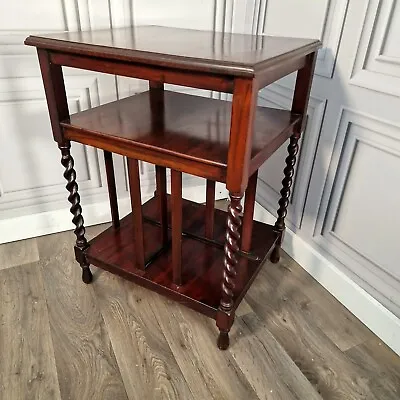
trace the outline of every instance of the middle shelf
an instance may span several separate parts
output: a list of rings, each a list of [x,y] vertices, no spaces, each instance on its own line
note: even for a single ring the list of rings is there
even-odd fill
[[[231,102],[168,91],[156,95],[148,91],[71,115],[69,121],[61,122],[65,138],[123,155],[221,182],[225,182],[227,165],[231,115]],[[275,150],[281,146],[291,134],[294,125],[301,117],[288,111],[258,106],[256,110],[249,175],[253,174]]]

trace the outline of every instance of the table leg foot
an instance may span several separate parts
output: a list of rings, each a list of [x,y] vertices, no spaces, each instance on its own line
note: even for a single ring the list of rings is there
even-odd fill
[[[221,350],[227,350],[229,346],[230,342],[229,337],[229,333],[221,330],[218,337],[217,344],[218,348]]]
[[[270,261],[275,264],[279,262],[280,258],[280,246],[276,245],[273,249],[273,250],[270,256]]]
[[[90,284],[93,280],[93,276],[91,271],[89,267],[90,266],[82,266],[82,281],[86,284]]]

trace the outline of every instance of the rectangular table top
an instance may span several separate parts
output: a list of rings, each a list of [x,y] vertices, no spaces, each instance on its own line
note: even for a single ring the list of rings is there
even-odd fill
[[[156,26],[137,26],[132,27],[87,31],[56,33],[37,36],[30,36],[26,39],[25,44],[65,53],[85,55],[100,58],[133,62],[187,70],[193,70],[237,76],[252,76],[281,62],[304,56],[317,50],[321,45],[320,40],[226,33]]]

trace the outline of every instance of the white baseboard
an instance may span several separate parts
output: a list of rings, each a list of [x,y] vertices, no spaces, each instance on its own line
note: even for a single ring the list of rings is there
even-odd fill
[[[395,352],[400,356],[400,319],[398,318],[347,276],[337,267],[309,244],[293,232],[287,229],[282,247],[285,251],[340,302]],[[256,202],[255,215],[255,219],[262,222],[272,224],[275,222],[275,217]]]
[[[26,215],[0,220],[0,243],[6,243],[74,229],[72,222],[72,216],[69,212],[69,204],[66,200],[65,208],[44,212]],[[85,226],[89,226],[109,222],[111,221],[110,209],[108,201],[104,201],[98,203],[84,204],[83,215],[85,222]],[[182,194],[184,198],[201,203],[205,201],[205,183],[197,186],[188,185],[183,187]],[[119,211],[121,218],[131,211],[130,199],[127,197],[118,200]],[[224,185],[218,183],[216,187],[216,200],[228,197],[227,193]],[[152,197],[151,191],[147,190],[142,190],[142,202],[146,201]]]
[[[68,202],[65,208],[39,213],[32,214],[0,220],[0,243],[6,243],[45,235],[74,229],[72,222],[72,216],[69,211]],[[111,218],[109,204],[108,202],[102,202],[85,205],[83,212],[86,226],[94,225],[109,222]],[[128,197],[119,201],[119,207],[120,215],[123,216],[130,212],[130,201]]]

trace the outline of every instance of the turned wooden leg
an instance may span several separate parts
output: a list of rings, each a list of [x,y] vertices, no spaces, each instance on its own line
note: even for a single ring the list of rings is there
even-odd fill
[[[233,300],[235,285],[235,279],[237,275],[237,262],[238,264],[237,254],[239,250],[240,235],[239,231],[241,224],[241,214],[242,210],[241,201],[243,195],[238,196],[230,193],[230,203],[228,207],[227,227],[225,236],[224,257],[224,268],[222,286],[222,295],[217,316],[217,325],[220,331],[219,337],[217,342],[218,346],[222,351],[229,347],[229,332],[234,320],[234,315],[233,308],[234,304]]]
[[[291,187],[293,182],[294,168],[299,147],[298,142],[300,135],[292,134],[288,147],[288,155],[286,159],[286,166],[284,169],[284,178],[282,181],[281,197],[278,203],[280,208],[277,210],[278,217],[274,226],[277,237],[276,243],[270,257],[271,262],[276,263],[280,261],[280,250],[283,239],[285,228],[285,218],[287,214],[287,210],[291,191]]]
[[[246,252],[250,252],[251,244],[253,225],[253,220],[255,203],[257,182],[258,176],[258,169],[250,178],[248,184],[245,194],[245,200],[243,217],[243,221],[241,243],[241,250]]]
[[[70,211],[73,215],[72,221],[76,227],[74,231],[76,237],[75,252],[76,258],[82,269],[82,281],[87,284],[91,283],[93,278],[84,251],[88,246],[87,240],[85,236],[84,220],[82,216],[82,209],[80,203],[80,197],[78,193],[78,185],[76,182],[76,172],[74,169],[74,161],[70,153],[70,142],[66,142],[59,144],[62,156],[61,162],[65,169],[63,176],[67,181],[66,188],[69,192],[68,201],[72,204]]]

